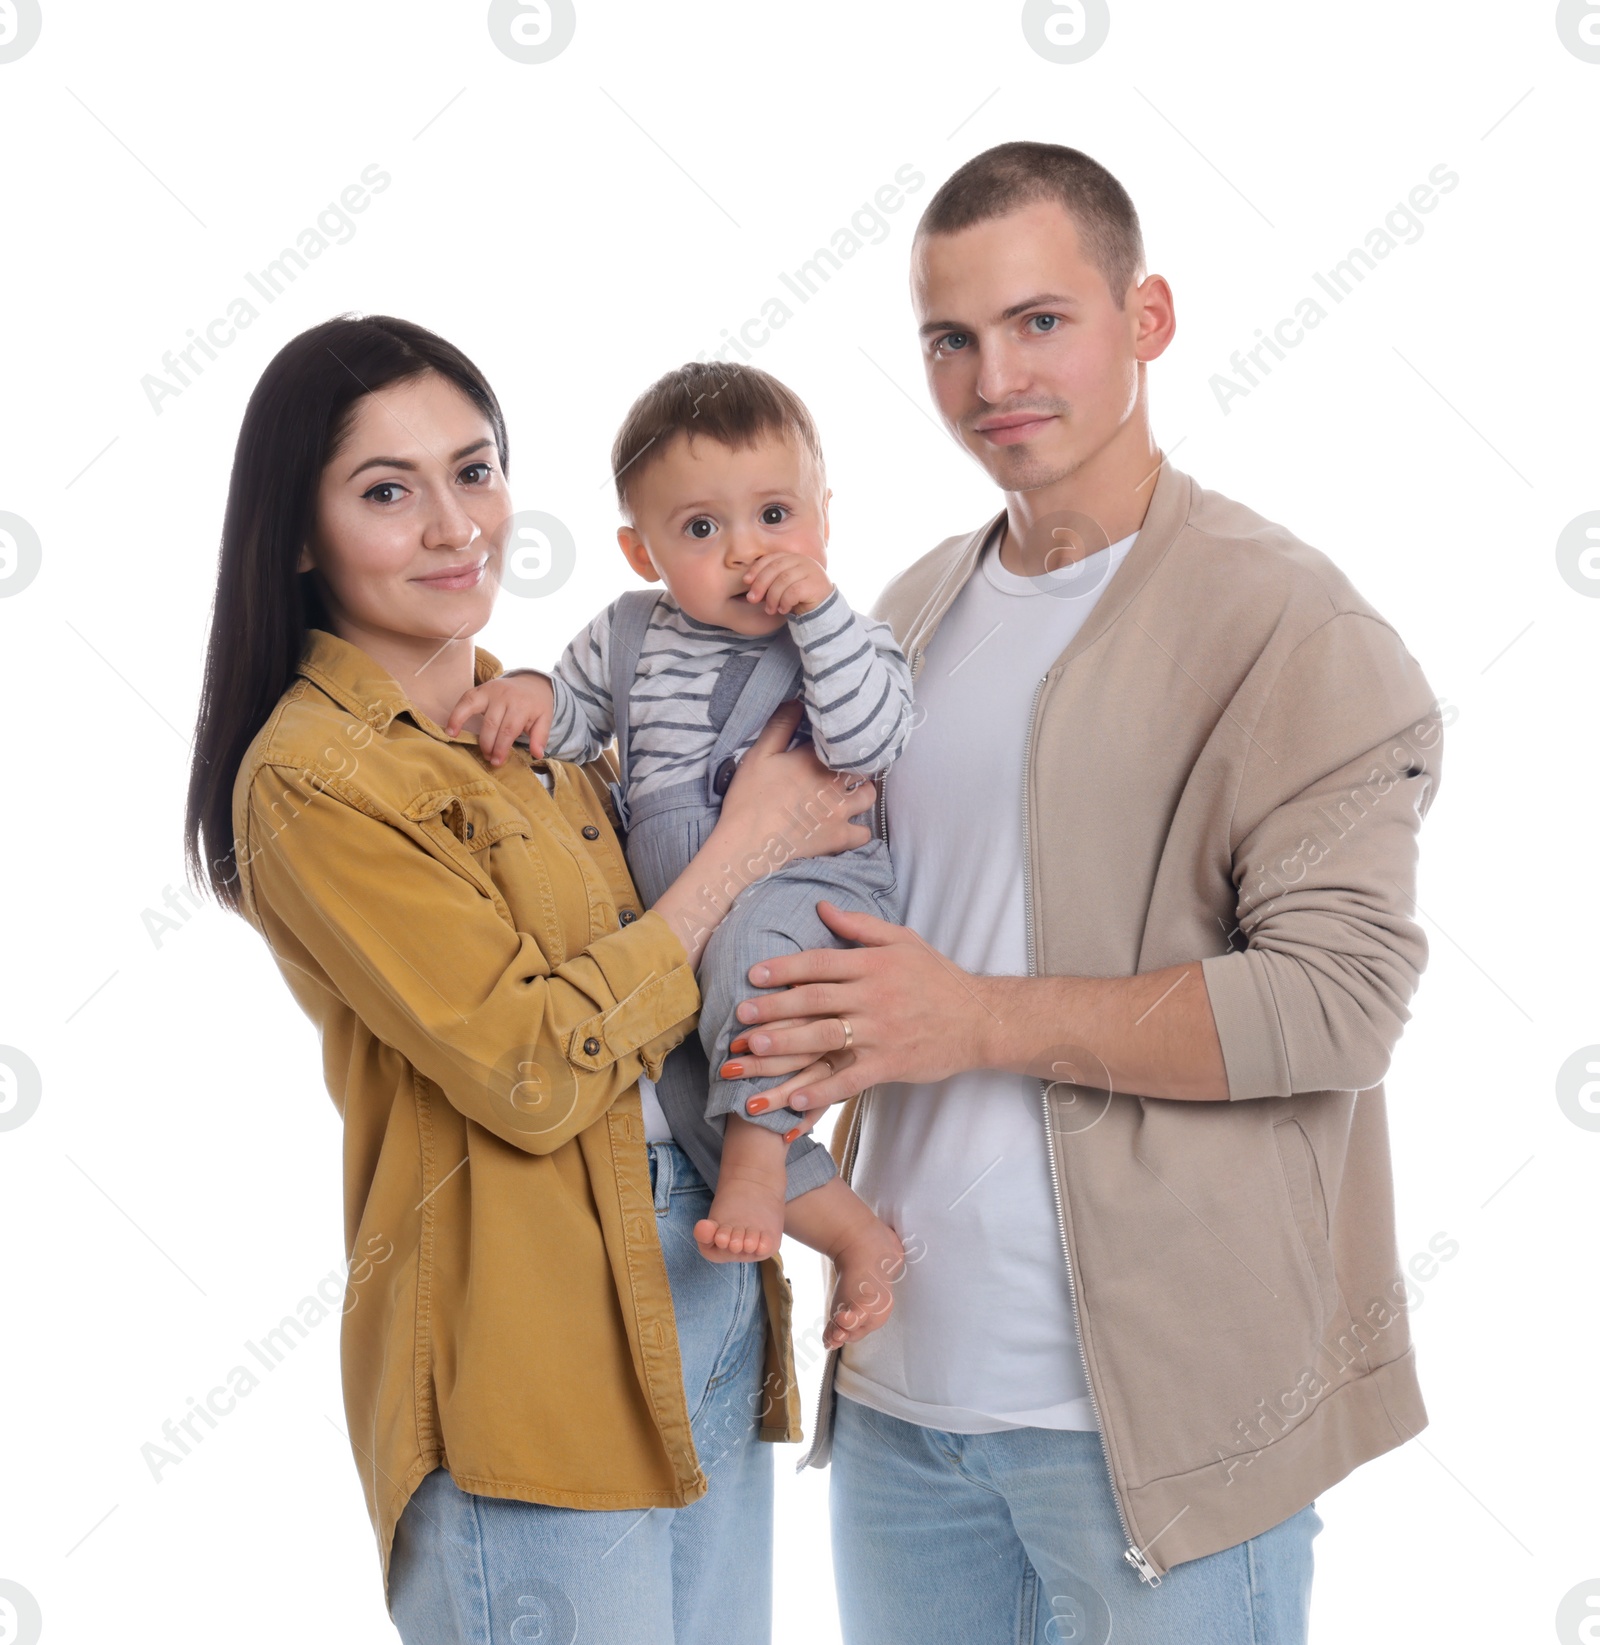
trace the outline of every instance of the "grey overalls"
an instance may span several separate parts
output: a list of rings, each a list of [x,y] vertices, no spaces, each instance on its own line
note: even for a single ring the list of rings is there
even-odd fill
[[[785,953],[842,945],[815,912],[818,899],[899,922],[900,902],[886,843],[877,840],[833,856],[793,860],[744,891],[708,941],[698,969],[701,1004],[698,1036],[688,1036],[667,1058],[656,1091],[675,1140],[715,1188],[725,1115],[732,1112],[781,1133],[791,1129],[801,1117],[786,1106],[756,1116],[744,1113],[747,1098],[779,1082],[776,1078],[723,1080],[711,1075],[727,1059],[729,1042],[744,1028],[733,1013],[740,1001],[766,991],[748,983],[749,966]],[[636,665],[658,593],[638,589],[619,597],[610,641],[612,702],[620,781],[612,786],[630,870],[644,905],[648,907],[679,877],[714,826],[739,756],[754,742],[779,704],[802,694],[800,653],[785,627],[773,634],[762,651],[734,651],[718,673],[707,710],[718,737],[701,773],[671,787],[636,795],[629,794],[630,700]],[[793,1142],[787,1155],[788,1199],[822,1184],[837,1173],[827,1150],[808,1134]]]

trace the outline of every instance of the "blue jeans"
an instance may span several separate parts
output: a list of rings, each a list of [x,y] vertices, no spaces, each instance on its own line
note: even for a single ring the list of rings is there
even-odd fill
[[[1314,1535],[1323,1527],[1312,1503],[1270,1530],[1228,1549],[1171,1567],[1157,1587],[1146,1587],[1121,1556],[1125,1544],[1099,1438],[1095,1431],[1027,1428],[975,1435],[924,1429],[839,1395],[832,1453],[831,1514],[835,1572],[845,1645],[1173,1645],[1303,1645],[1307,1635]]]
[[[401,1515],[391,1560],[390,1609],[404,1645],[574,1645],[574,1641],[628,1641],[630,1645],[767,1645],[771,1631],[772,1445],[756,1438],[761,1408],[765,1313],[757,1264],[706,1262],[692,1239],[693,1224],[708,1213],[711,1193],[682,1149],[667,1143],[648,1145],[658,1231],[667,1266],[696,1451],[709,1482],[709,1492],[685,1509],[578,1510],[464,1493],[441,1467],[426,1476]]]

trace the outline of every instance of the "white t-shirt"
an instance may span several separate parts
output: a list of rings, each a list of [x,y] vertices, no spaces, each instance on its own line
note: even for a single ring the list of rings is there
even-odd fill
[[[904,1420],[952,1432],[988,1432],[1023,1426],[1063,1429],[1096,1427],[1078,1343],[1046,1144],[1041,1084],[1029,1076],[975,1069],[935,1084],[884,1087],[867,1102],[852,1186],[903,1236],[912,1254],[887,1323],[842,1353],[835,1385],[846,1396]],[[1135,540],[1130,536],[1060,571],[1029,579],[1001,567],[993,540],[926,650],[915,693],[925,718],[889,775],[886,793],[891,848],[910,926],[965,970],[988,975],[1027,975],[1023,852],[1025,747],[1036,686],[1077,632]],[[1073,849],[1069,831],[1053,840],[1052,849]]]

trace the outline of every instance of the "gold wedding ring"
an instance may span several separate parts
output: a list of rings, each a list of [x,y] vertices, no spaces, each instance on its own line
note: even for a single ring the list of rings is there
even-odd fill
[[[841,1016],[837,1019],[844,1032],[844,1040],[841,1049],[848,1051],[853,1048],[853,1027],[847,1018]]]

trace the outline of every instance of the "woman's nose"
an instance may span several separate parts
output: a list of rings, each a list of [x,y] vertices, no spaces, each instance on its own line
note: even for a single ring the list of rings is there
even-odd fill
[[[479,534],[480,528],[458,498],[447,492],[437,499],[423,534],[423,546],[427,548],[460,549],[470,544]]]

